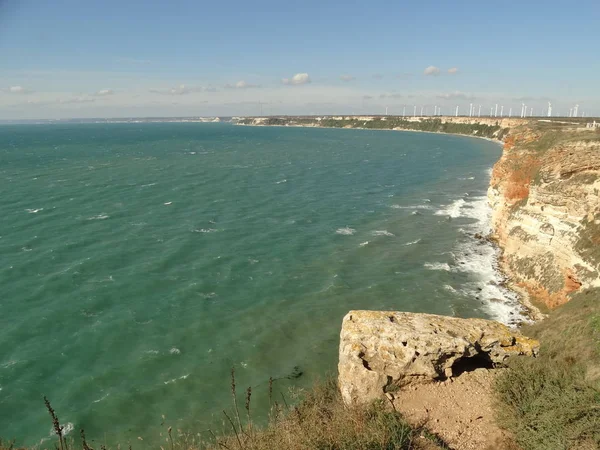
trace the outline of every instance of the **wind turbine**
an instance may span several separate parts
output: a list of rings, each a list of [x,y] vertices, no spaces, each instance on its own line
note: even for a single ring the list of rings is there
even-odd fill
[[[403,109],[402,117],[404,118],[405,116],[406,107],[404,104]]]
[[[455,112],[455,117],[458,117],[459,110],[459,106],[457,104]]]
[[[500,116],[503,117],[503,110],[504,106],[502,104],[501,109]]]
[[[495,104],[495,108],[494,117],[497,117],[498,109],[498,104]]]
[[[552,115],[552,107],[551,102],[548,102],[548,108],[547,117],[551,117]]]
[[[513,117],[512,116],[512,107],[510,107],[509,112],[509,118]]]
[[[414,105],[414,110],[413,117],[416,117],[416,113],[417,107],[418,106]]]
[[[481,107],[483,106],[479,105],[478,116],[479,117],[481,117]]]

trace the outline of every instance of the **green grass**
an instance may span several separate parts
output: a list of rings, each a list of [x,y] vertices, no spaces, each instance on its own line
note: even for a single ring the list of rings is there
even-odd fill
[[[525,450],[600,449],[600,289],[594,289],[577,295],[567,304],[551,313],[549,318],[524,330],[525,334],[537,337],[541,343],[540,356],[534,359],[516,358],[509,363],[510,369],[500,376],[496,385],[498,418],[501,425],[513,432],[519,445]]]

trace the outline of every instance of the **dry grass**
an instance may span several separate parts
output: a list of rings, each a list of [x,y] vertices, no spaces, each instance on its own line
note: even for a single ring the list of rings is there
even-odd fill
[[[424,430],[413,430],[404,422],[400,416],[387,405],[378,402],[367,408],[349,408],[344,405],[334,380],[330,380],[324,383],[316,385],[311,391],[306,393],[301,403],[297,407],[274,406],[269,425],[261,430],[252,429],[251,422],[244,427],[242,432],[237,431],[227,436],[219,438],[208,449],[270,450],[275,449],[303,450],[322,449],[354,449],[358,450],[377,449],[417,449],[416,439],[421,435],[428,435]]]
[[[540,355],[537,359],[517,358],[510,362],[511,369],[498,379],[497,386],[499,422],[513,432],[519,444],[526,450],[600,449],[600,288],[576,295],[570,302],[551,313],[550,317],[544,321],[528,328],[525,332],[540,339],[541,345]]]
[[[48,442],[46,449],[73,450],[139,449],[154,448],[162,450],[272,450],[276,449],[297,450],[327,449],[332,450],[374,450],[378,449],[395,450],[443,449],[448,447],[424,428],[412,429],[389,404],[380,402],[367,407],[350,408],[345,406],[334,378],[316,384],[308,391],[294,394],[303,399],[296,405],[288,405],[285,396],[281,396],[282,404],[272,399],[272,379],[269,384],[269,402],[271,406],[268,425],[259,428],[253,423],[251,411],[252,390],[248,388],[245,392],[245,403],[239,406],[234,374],[232,369],[231,388],[233,408],[228,412],[223,410],[224,427],[221,433],[209,431],[205,438],[169,428],[166,433],[161,433],[163,444],[151,446],[141,442],[109,446],[86,443],[84,431],[80,429],[80,436],[77,440],[65,438],[58,418],[49,401],[45,399],[56,436],[55,442]],[[5,442],[0,441],[0,450],[25,450]]]

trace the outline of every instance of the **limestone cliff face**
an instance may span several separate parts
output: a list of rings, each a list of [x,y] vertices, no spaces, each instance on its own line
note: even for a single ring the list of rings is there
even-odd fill
[[[492,225],[496,239],[502,250],[501,267],[517,287],[525,291],[534,302],[553,308],[567,302],[570,294],[581,289],[600,286],[600,133],[570,126],[562,129],[553,124],[528,123],[513,129],[506,139],[502,158],[494,167],[488,195],[493,211]]]

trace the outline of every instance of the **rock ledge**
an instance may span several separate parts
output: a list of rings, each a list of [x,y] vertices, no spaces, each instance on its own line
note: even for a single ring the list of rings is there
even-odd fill
[[[526,337],[498,322],[481,319],[464,319],[428,314],[382,311],[350,311],[343,319],[339,352],[339,387],[346,404],[365,404],[412,383],[422,383],[443,380],[480,367],[488,368],[500,366],[510,355],[522,355],[537,356],[539,342]]]

